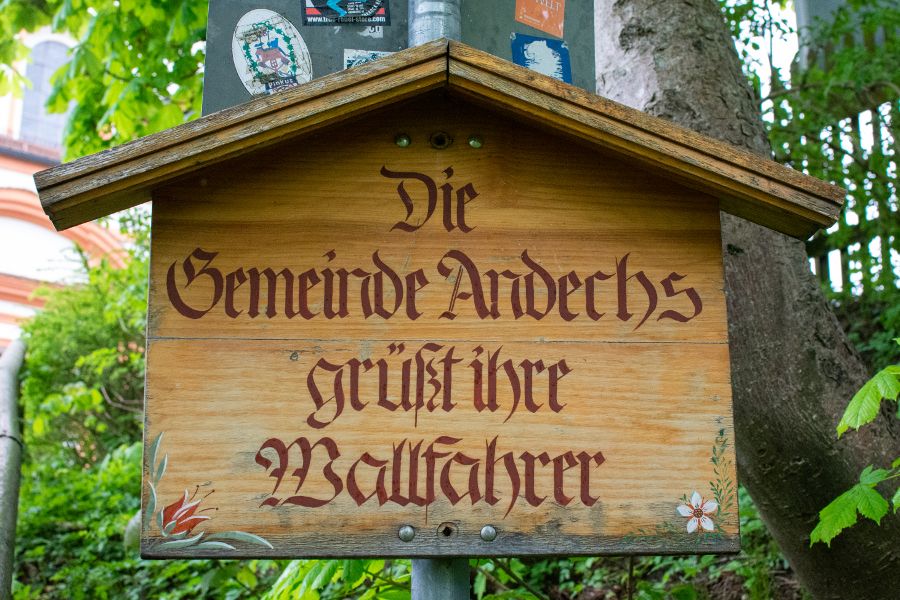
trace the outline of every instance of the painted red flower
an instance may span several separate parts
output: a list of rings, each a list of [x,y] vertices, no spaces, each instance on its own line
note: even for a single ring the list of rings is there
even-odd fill
[[[193,500],[193,496],[189,496],[189,491],[186,489],[182,498],[163,508],[163,531],[168,535],[173,535],[183,533],[189,535],[193,528],[202,522],[212,517],[195,514],[203,498]]]

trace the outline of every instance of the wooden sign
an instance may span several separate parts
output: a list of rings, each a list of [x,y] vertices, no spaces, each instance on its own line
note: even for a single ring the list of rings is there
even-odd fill
[[[737,551],[739,546],[727,336],[717,200],[671,183],[624,161],[473,107],[430,98],[253,155],[253,159],[209,169],[155,191],[148,354],[143,556],[394,556],[572,554]],[[408,148],[394,143],[398,133],[410,137]]]
[[[35,175],[44,210],[61,230],[153,198],[142,528],[143,557],[449,556],[733,552],[739,548],[732,413],[719,218],[720,209],[801,239],[836,221],[844,191],[766,160],[524,69],[455,42],[435,41]]]

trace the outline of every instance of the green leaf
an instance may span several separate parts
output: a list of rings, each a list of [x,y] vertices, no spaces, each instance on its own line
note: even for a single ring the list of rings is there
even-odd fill
[[[894,508],[894,513],[896,513],[900,507],[900,487],[898,487],[893,496],[892,501]]]
[[[837,427],[837,432],[839,437],[850,428],[857,429],[861,426],[874,420],[878,413],[882,399],[896,400],[900,391],[900,381],[898,375],[892,367],[887,367],[879,372],[858,391],[849,404]]]
[[[857,488],[861,486],[858,484],[839,496],[819,512],[819,522],[810,534],[811,546],[817,542],[823,542],[829,546],[832,539],[845,529],[857,523]]]
[[[864,516],[874,521],[880,525],[880,520],[889,512],[889,505],[887,500],[878,492],[874,488],[866,487],[859,487],[859,498],[857,504],[859,512]]]
[[[887,514],[889,507],[888,503],[874,488],[875,484],[859,483],[840,495],[819,513],[819,522],[810,535],[811,545],[817,542],[823,542],[830,546],[830,541],[845,529],[857,523],[857,512],[879,524],[881,519]],[[874,481],[880,475],[879,470],[873,471],[871,467],[867,467],[860,476],[861,480]]]
[[[861,484],[871,487],[873,487],[885,480],[890,476],[890,471],[883,469],[875,469],[871,466],[867,466],[860,475],[859,480]]]
[[[268,541],[261,537],[249,533],[238,531],[229,531],[209,535],[207,539],[212,540],[229,540],[240,541],[266,547],[270,549],[275,549]]]
[[[340,561],[336,560],[324,560],[320,561],[323,565],[317,574],[316,577],[311,580],[309,589],[316,590],[321,590],[334,579],[334,577],[337,573],[340,566]]]
[[[365,575],[367,563],[368,561],[356,559],[343,560],[342,575],[343,582],[352,587],[356,585]]]

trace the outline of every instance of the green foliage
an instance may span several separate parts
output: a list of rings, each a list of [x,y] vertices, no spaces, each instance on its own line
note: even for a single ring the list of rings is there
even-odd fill
[[[878,469],[869,466],[860,474],[860,482],[839,496],[822,510],[819,514],[819,522],[810,535],[811,543],[823,542],[830,546],[830,541],[843,530],[857,523],[857,513],[880,524],[881,519],[888,513],[889,507],[888,501],[875,489],[876,485],[893,477],[900,475],[900,471],[892,474],[890,470]]]
[[[349,560],[298,560],[288,563],[279,578],[267,593],[263,596],[263,600],[335,600],[352,597],[361,600],[386,599],[401,600],[409,600],[410,562],[406,561],[347,559]]]
[[[884,368],[871,379],[854,395],[837,427],[837,431],[839,438],[850,428],[857,430],[863,425],[872,422],[878,414],[883,399],[888,399],[896,401],[900,392],[900,365],[892,365]]]
[[[19,30],[34,31],[43,26],[52,26],[53,30],[71,35],[77,42],[70,52],[70,61],[52,77],[53,89],[47,106],[53,112],[65,112],[71,104],[72,110],[65,132],[66,158],[72,158],[91,153],[174,126],[199,114],[202,97],[202,67],[204,55],[200,41],[204,39],[208,3],[195,0],[157,0],[151,3],[132,0],[104,0],[88,3],[83,0],[1,0],[0,5],[0,24],[6,33],[0,45],[0,64],[6,65],[0,75],[0,90],[21,87],[23,78],[10,66],[24,55],[22,44],[13,37]]]
[[[862,471],[858,483],[838,497],[820,511],[818,523],[810,535],[811,545],[823,541],[827,546],[843,530],[856,524],[859,514],[879,524],[889,510],[889,502],[876,488],[879,484],[900,477],[900,458],[896,458],[889,469],[879,469],[869,466]],[[883,399],[897,400],[900,393],[900,365],[893,365],[885,368],[874,376],[854,395],[837,427],[839,437],[850,428],[856,429],[875,420],[878,414]],[[895,513],[900,507],[900,487],[893,494],[892,501]],[[900,337],[894,340],[900,346]],[[900,420],[900,409],[896,416]]]
[[[832,21],[818,23],[809,31],[801,32],[806,47],[788,69],[775,64],[775,47],[795,33],[784,16],[785,0],[720,0],[741,54],[747,76],[758,95],[775,160],[848,189],[847,206],[837,225],[818,234],[806,246],[816,263],[817,274],[845,330],[872,370],[900,361],[900,347],[892,343],[887,332],[900,331],[900,288],[896,263],[892,266],[891,251],[900,252],[900,218],[898,212],[897,132],[900,121],[900,36],[880,34],[900,28],[900,6],[889,0],[849,0]],[[840,274],[833,272],[829,258],[840,263]]]
[[[17,528],[17,561],[13,596],[17,600],[61,598],[79,600],[108,599],[257,598],[268,588],[281,568],[275,561],[181,561],[165,562],[140,560],[136,548],[124,546],[123,538],[126,525],[140,506],[141,444],[136,442],[115,448],[96,464],[84,469],[73,469],[67,462],[50,459],[27,463],[23,474],[20,513]]]
[[[29,354],[23,398],[28,449],[19,526],[16,598],[196,598],[409,598],[409,562],[377,560],[275,561],[142,561],[122,544],[125,525],[138,510],[140,482],[139,415],[143,370],[143,336],[146,287],[146,228],[139,217],[130,227],[138,242],[134,261],[121,272],[101,266],[89,270],[84,286],[51,294],[47,309],[28,328]],[[740,47],[751,80],[760,91],[763,70],[773,85],[764,105],[776,159],[848,187],[852,198],[840,228],[816,241],[824,250],[851,247],[843,291],[830,293],[852,335],[873,365],[900,355],[882,332],[900,330],[900,303],[884,258],[864,243],[875,235],[896,240],[896,172],[887,168],[893,156],[897,103],[880,107],[872,116],[886,134],[881,145],[864,148],[855,125],[840,106],[891,94],[891,82],[899,82],[896,37],[880,50],[866,51],[839,44],[829,59],[838,69],[812,69],[796,76],[750,58],[762,38],[789,34],[789,26],[771,10],[787,0],[727,0],[723,7]],[[14,34],[48,25],[77,39],[68,63],[55,75],[50,107],[58,112],[74,105],[66,132],[66,155],[70,158],[97,151],[168,127],[199,115],[206,3],[195,0],[102,0],[88,5],[82,0],[0,0],[0,22],[7,34],[0,42],[0,92],[25,84],[11,65],[26,54]],[[742,488],[739,514],[745,549],[739,557],[649,557],[634,559],[637,598],[705,598],[725,589],[755,600],[775,596],[776,577],[790,572]],[[471,561],[477,598],[572,598],[595,590],[620,596],[628,581],[629,560],[615,558],[572,558],[568,559]],[[852,491],[852,520],[859,514],[877,521],[887,512],[876,487],[900,469],[898,460],[890,470],[869,468]],[[867,30],[879,23],[895,27],[897,9],[883,2],[853,3]],[[848,14],[821,34],[823,42],[843,39],[853,26]],[[869,399],[847,427],[858,427],[872,413]],[[847,522],[846,499],[832,510]],[[733,495],[733,488],[722,489],[715,495]],[[891,500],[897,511],[900,489]]]
[[[900,7],[895,2],[854,0],[837,12],[833,21],[820,24],[804,36],[813,43],[804,69],[795,68],[791,74],[773,73],[777,78],[763,104],[768,116],[769,136],[778,161],[847,188],[847,206],[836,227],[819,234],[807,244],[811,255],[818,258],[819,275],[843,324],[873,370],[900,360],[900,347],[893,345],[885,332],[900,331],[900,288],[890,250],[897,252],[900,233],[897,198],[898,174],[895,165],[900,117],[900,61],[900,38],[886,35],[880,44],[868,43],[882,32],[900,29]],[[841,275],[831,274],[827,254],[841,253]],[[832,286],[832,279],[839,279],[838,286]]]
[[[146,306],[147,262],[134,259],[123,269],[113,269],[106,262],[90,267],[85,259],[85,283],[71,287],[43,290],[47,301],[45,308],[23,327],[28,350],[23,373],[21,403],[26,422],[25,439],[33,460],[62,453],[70,465],[87,466],[99,460],[110,450],[139,439],[142,413],[144,364],[143,355]]]

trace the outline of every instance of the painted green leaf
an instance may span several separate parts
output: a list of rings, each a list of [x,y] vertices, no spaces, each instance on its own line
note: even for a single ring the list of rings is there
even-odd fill
[[[227,543],[215,541],[205,541],[198,544],[194,547],[198,549],[214,549],[235,550],[235,548]]]
[[[175,549],[188,547],[196,545],[204,534],[202,532],[194,537],[178,540],[170,540],[160,544],[160,548]]]
[[[209,535],[207,539],[212,540],[229,540],[240,541],[266,547],[270,549],[274,549],[272,545],[262,537],[252,534],[239,531],[229,531]]]
[[[874,521],[880,525],[880,520],[888,513],[889,507],[888,501],[878,492],[874,488],[858,486],[859,490],[859,498],[857,504],[859,512],[864,516]]]
[[[856,393],[848,406],[837,427],[837,432],[839,437],[850,428],[857,429],[861,426],[874,420],[878,413],[882,399],[896,400],[900,391],[900,379],[896,367],[887,367],[879,372]]]
[[[145,511],[144,516],[143,522],[149,524],[153,516],[156,507],[157,501],[157,496],[156,491],[154,486],[151,482],[149,485],[149,492],[147,504]]]
[[[147,463],[151,474],[156,466],[156,463],[158,452],[163,436],[163,431],[157,435],[157,436],[151,445],[148,451],[149,459]]]
[[[163,535],[166,536],[170,535],[177,525],[178,524],[177,520],[173,520],[166,524],[162,531]]]
[[[154,478],[154,483],[158,483],[166,471],[168,459],[168,455],[166,453],[160,463]]]

